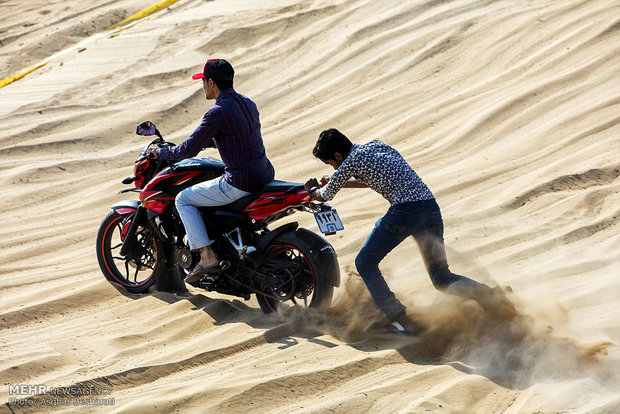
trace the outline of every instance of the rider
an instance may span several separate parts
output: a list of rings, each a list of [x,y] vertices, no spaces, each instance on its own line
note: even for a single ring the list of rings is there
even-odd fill
[[[202,85],[206,100],[215,99],[215,104],[204,115],[200,124],[187,140],[177,146],[160,148],[155,143],[146,150],[156,158],[175,161],[196,156],[203,149],[209,147],[217,148],[226,167],[223,176],[194,185],[181,191],[177,196],[175,202],[186,231],[190,249],[199,250],[201,260],[184,280],[189,283],[194,283],[207,274],[221,271],[221,266],[211,247],[213,240],[209,238],[201,215],[197,207],[226,205],[259,190],[267,183],[274,179],[274,169],[266,154],[261,132],[261,128],[257,106],[251,99],[236,92],[233,88],[234,70],[230,63],[223,59],[209,59],[205,64],[202,72],[193,75],[192,79],[202,79]]]
[[[325,176],[322,180],[323,187],[319,188],[319,182],[314,178],[307,181],[305,187],[313,198],[322,201],[331,200],[342,187],[369,187],[387,199],[391,205],[386,214],[378,220],[355,260],[356,267],[377,306],[382,310],[395,328],[406,333],[416,333],[420,328],[407,317],[404,306],[389,288],[379,269],[379,262],[407,237],[412,236],[417,242],[432,282],[437,289],[444,290],[477,300],[485,309],[495,304],[500,305],[506,316],[513,314],[515,310],[498,288],[493,289],[466,277],[452,273],[448,267],[443,237],[443,222],[439,207],[432,192],[396,149],[378,140],[363,144],[354,144],[343,134],[334,128],[322,131],[313,150],[313,155],[336,170],[331,177]]]

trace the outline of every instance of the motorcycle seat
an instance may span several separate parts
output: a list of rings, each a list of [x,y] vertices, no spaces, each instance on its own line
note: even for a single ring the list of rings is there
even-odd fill
[[[302,183],[274,180],[262,187],[260,193],[253,193],[243,197],[227,205],[218,207],[217,209],[223,210],[235,213],[242,213],[245,208],[250,204],[261,196],[261,194],[272,192],[277,192],[292,193],[304,188]],[[201,209],[213,209],[215,207],[202,207]]]
[[[228,211],[236,213],[240,213],[252,202],[258,198],[261,194],[250,194],[239,199],[225,206],[224,209]]]
[[[261,189],[261,193],[272,192],[279,192],[292,193],[304,188],[304,184],[296,182],[291,182],[285,181],[275,180],[268,183]]]

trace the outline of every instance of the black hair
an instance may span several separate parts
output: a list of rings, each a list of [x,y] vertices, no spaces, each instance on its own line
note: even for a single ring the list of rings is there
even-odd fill
[[[220,91],[233,87],[234,69],[230,63],[223,59],[209,59],[206,63],[203,70],[203,74],[206,79],[212,79]]]
[[[346,157],[349,153],[353,144],[347,137],[335,128],[327,129],[321,132],[313,151],[313,155],[323,161],[330,160],[335,160],[335,153],[337,152]]]
[[[232,88],[233,86],[233,80],[231,79],[225,80],[213,78],[211,78],[214,82],[220,91],[224,91],[225,89]]]

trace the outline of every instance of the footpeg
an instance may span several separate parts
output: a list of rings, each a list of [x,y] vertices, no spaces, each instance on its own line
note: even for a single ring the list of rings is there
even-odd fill
[[[230,266],[231,265],[229,261],[223,260],[219,263],[221,270],[222,271],[223,271],[227,270]]]

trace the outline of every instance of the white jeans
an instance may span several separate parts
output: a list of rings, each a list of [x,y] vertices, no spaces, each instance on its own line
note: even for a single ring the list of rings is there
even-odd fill
[[[175,204],[185,228],[189,244],[191,250],[195,250],[213,243],[208,235],[201,215],[197,207],[218,206],[229,204],[251,193],[240,190],[229,184],[223,176],[194,185],[180,192],[176,197]]]

